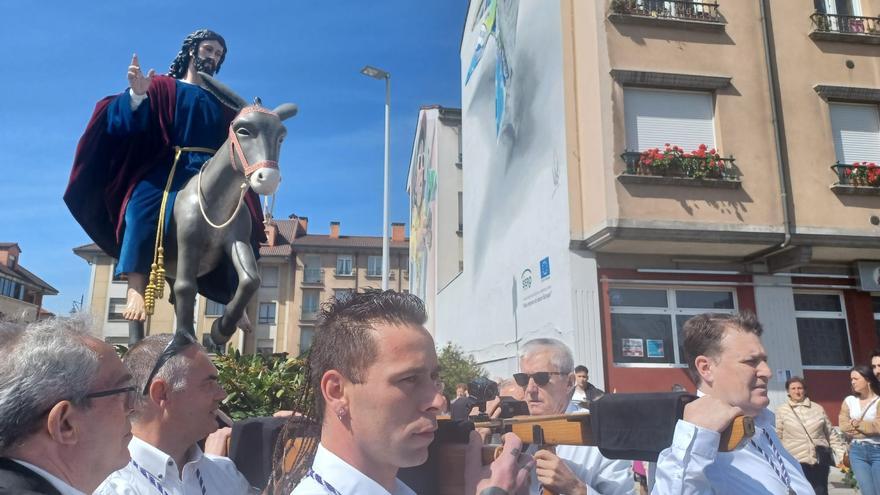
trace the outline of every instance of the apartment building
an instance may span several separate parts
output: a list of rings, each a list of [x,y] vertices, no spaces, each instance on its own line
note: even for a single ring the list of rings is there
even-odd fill
[[[345,292],[380,286],[381,276],[382,237],[340,235],[340,222],[332,222],[329,235],[308,234],[308,218],[291,215],[289,219],[272,219],[266,223],[267,242],[261,245],[259,262],[261,284],[256,295],[246,309],[254,331],[249,333],[238,331],[229,344],[245,353],[271,353],[286,352],[297,356],[310,346],[319,305],[333,296]],[[125,306],[127,285],[125,280],[114,276],[115,261],[93,243],[75,248],[73,252],[91,264],[91,276],[86,309],[95,319],[97,333],[109,343],[129,344],[129,322],[121,317]],[[391,288],[403,289],[408,281],[406,266],[408,254],[403,224],[393,223],[392,228],[390,271]],[[223,315],[226,306],[198,295],[194,316],[197,339],[207,346],[211,327],[214,321]],[[146,330],[147,334],[172,332],[175,327],[174,310],[168,301],[169,287],[166,283],[165,297],[157,302],[155,311]]]
[[[456,278],[463,269],[461,118],[461,109],[433,105],[420,108],[407,181],[407,190],[410,197],[410,270],[411,276],[409,290],[424,301],[428,315],[426,328],[434,335],[436,294]]]
[[[461,44],[464,264],[463,274],[437,293],[437,339],[459,342],[497,375],[515,371],[518,344],[536,336],[552,336],[567,341],[595,380],[616,391],[666,391],[675,383],[691,386],[681,350],[681,326],[690,316],[703,312],[755,311],[766,327],[764,339],[774,373],[770,397],[775,405],[784,400],[783,382],[789,375],[805,375],[814,397],[834,415],[848,386],[848,367],[866,360],[876,343],[880,302],[880,171],[880,75],[876,53],[880,32],[878,0],[829,0],[778,2],[763,0],[703,2],[638,0],[493,2],[470,1]]]
[[[43,297],[49,295],[57,295],[58,291],[45,281],[22,266],[20,262],[21,258],[21,250],[17,243],[11,242],[1,242],[0,247],[0,320],[4,320],[20,322],[31,322],[53,315],[42,308]]]

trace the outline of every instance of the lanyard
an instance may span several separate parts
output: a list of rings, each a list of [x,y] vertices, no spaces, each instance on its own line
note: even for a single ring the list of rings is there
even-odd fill
[[[305,476],[314,479],[318,483],[324,487],[330,494],[335,495],[343,495],[327,481],[325,480],[312,469],[310,468]]]
[[[753,439],[749,441],[751,445],[757,449],[771,466],[776,474],[786,487],[789,495],[795,495],[795,493],[791,487],[791,480],[783,459],[769,435],[765,429],[761,429],[763,434],[770,446],[776,461],[775,463],[770,457]]]
[[[150,484],[156,488],[160,495],[170,495],[164,488],[159,480],[149,472],[138,464],[134,459],[131,459],[131,463],[136,469]],[[199,469],[197,467],[196,473],[202,495],[207,495],[207,491],[205,483]]]

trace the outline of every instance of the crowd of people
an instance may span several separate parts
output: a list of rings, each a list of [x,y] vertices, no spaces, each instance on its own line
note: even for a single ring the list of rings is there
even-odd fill
[[[8,358],[0,366],[0,493],[113,494],[259,493],[227,457],[204,452],[198,442],[218,430],[215,414],[225,395],[209,355],[195,342],[166,362],[151,380],[150,372],[172,336],[153,334],[130,348],[120,361],[113,347],[93,337],[86,319],[49,319],[25,326],[9,324],[0,327],[0,348]],[[417,297],[392,291],[370,291],[332,301],[323,308],[309,360],[311,405],[289,421],[308,419],[318,425],[317,440],[298,470],[282,457],[275,471],[285,478],[269,485],[272,493],[315,494],[377,493],[398,495],[416,493],[397,477],[401,471],[426,463],[445,403],[435,343],[424,327],[425,309]],[[684,327],[684,350],[700,397],[687,404],[674,429],[672,442],[647,469],[647,489],[658,494],[747,493],[826,493],[829,465],[841,461],[848,448],[821,406],[808,398],[804,380],[795,376],[787,381],[788,401],[771,414],[767,390],[771,374],[761,341],[762,327],[753,314],[703,314],[690,319]],[[607,458],[597,446],[559,445],[552,449],[526,444],[512,432],[503,436],[503,450],[485,467],[480,454],[484,438],[474,431],[469,435],[462,482],[464,493],[495,495],[506,493],[637,494],[632,461]],[[580,411],[602,392],[589,384],[587,370],[575,367],[570,349],[558,339],[537,338],[520,345],[519,370],[500,388],[527,403],[529,415],[555,415]],[[839,426],[849,440],[849,459],[863,493],[876,493],[880,434],[877,421],[879,381],[869,366],[855,366],[851,374],[852,394],[842,403]],[[756,432],[739,449],[720,451],[720,435],[740,414],[754,418]],[[295,429],[286,429],[277,445],[289,445]],[[468,399],[465,390],[452,406]]]

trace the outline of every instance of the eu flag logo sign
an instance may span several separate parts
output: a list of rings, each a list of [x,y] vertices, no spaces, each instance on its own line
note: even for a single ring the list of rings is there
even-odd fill
[[[550,264],[549,257],[546,257],[540,260],[540,275],[542,280],[549,278],[550,274]]]

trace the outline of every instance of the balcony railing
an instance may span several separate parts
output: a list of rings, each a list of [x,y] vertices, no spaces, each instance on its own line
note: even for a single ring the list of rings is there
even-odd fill
[[[860,35],[868,37],[874,36],[880,38],[880,18],[876,17],[869,17],[829,14],[817,12],[811,15],[813,27],[813,33],[831,33],[851,35]]]
[[[626,165],[626,170],[620,177],[650,177],[678,179],[671,182],[680,186],[694,181],[739,184],[734,157],[722,158],[713,150],[705,150],[702,146],[699,150],[689,153],[678,147],[668,147],[662,151],[657,149],[641,152],[626,151],[620,155]]]
[[[611,11],[616,14],[637,16],[666,19],[720,23],[725,22],[718,9],[719,5],[715,3],[711,3],[688,1],[631,0],[630,0],[612,0]]]
[[[323,269],[319,268],[310,268],[308,267],[303,270],[303,285],[323,285]]]

